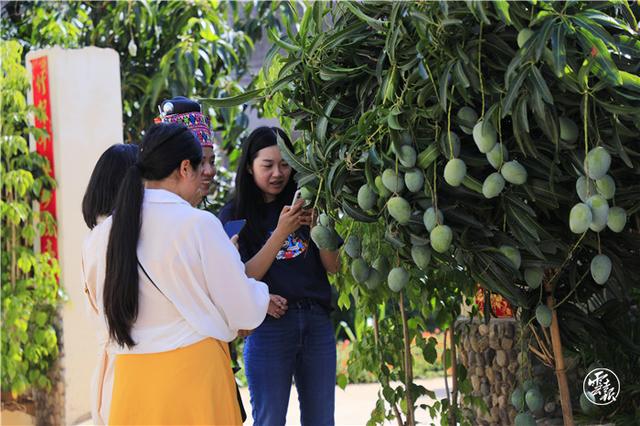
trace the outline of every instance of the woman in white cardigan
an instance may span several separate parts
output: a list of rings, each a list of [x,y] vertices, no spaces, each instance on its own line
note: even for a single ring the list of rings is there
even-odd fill
[[[235,338],[239,329],[253,329],[263,321],[269,301],[268,289],[264,284],[248,278],[236,249],[228,239],[219,221],[209,213],[193,208],[187,200],[197,199],[202,185],[202,148],[188,128],[175,124],[158,124],[149,129],[141,145],[139,160],[127,173],[116,202],[114,214],[94,229],[83,247],[83,270],[90,297],[109,336],[106,349],[107,359],[103,364],[102,380],[97,389],[97,422],[118,424],[241,424],[240,416],[226,342]]]

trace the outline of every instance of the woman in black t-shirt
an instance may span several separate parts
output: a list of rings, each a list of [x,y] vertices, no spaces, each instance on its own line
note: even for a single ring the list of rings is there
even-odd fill
[[[290,207],[295,190],[292,169],[282,157],[277,142],[278,135],[289,147],[292,143],[280,128],[260,127],[253,131],[245,143],[237,170],[235,198],[220,211],[219,218],[224,223],[237,219],[246,219],[247,223],[239,236],[239,248],[248,276],[265,282],[270,288],[271,301],[265,321],[247,337],[244,349],[245,366],[251,397],[253,419],[256,425],[285,425],[291,385],[294,377],[299,396],[302,425],[332,425],[334,421],[334,401],[336,354],[334,331],[329,317],[331,292],[326,272],[335,273],[338,268],[338,253],[319,249],[310,238],[309,229],[312,219],[311,211],[302,208],[303,200]]]

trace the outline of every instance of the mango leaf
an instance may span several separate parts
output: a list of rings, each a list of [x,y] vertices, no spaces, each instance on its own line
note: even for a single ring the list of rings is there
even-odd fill
[[[225,108],[232,107],[244,104],[251,101],[256,101],[262,98],[262,93],[264,89],[256,89],[235,96],[223,98],[198,98],[199,101],[211,107],[218,108]]]
[[[554,62],[554,71],[557,77],[562,78],[566,64],[566,35],[567,29],[563,22],[560,22],[554,29],[551,36],[552,51]]]
[[[277,143],[280,149],[282,155],[285,160],[292,167],[297,171],[302,173],[309,174],[314,174],[314,171],[310,169],[307,165],[302,162],[298,160],[297,156],[292,152],[278,133],[277,138]]]
[[[584,28],[578,28],[579,39],[584,48],[590,51],[594,60],[600,67],[606,79],[613,85],[617,86],[622,84],[622,78],[618,69],[612,59],[609,50],[603,41],[595,36]]]
[[[501,17],[503,22],[509,25],[513,24],[512,23],[511,18],[509,12],[509,2],[506,0],[494,0],[493,2],[496,9]]]

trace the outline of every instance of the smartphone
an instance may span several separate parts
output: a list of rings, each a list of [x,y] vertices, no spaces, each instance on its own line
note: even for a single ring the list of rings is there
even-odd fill
[[[246,223],[246,219],[239,219],[241,220],[236,220],[228,222],[222,226],[224,229],[229,238],[233,237],[235,235],[239,234],[245,225]]]
[[[298,189],[294,194],[293,199],[291,203],[291,206],[295,205],[296,202],[300,199],[302,194],[302,190],[300,189]]]

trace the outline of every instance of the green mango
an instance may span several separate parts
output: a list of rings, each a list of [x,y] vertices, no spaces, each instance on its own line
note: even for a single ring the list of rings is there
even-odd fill
[[[587,394],[583,393],[580,395],[579,402],[581,410],[585,415],[591,416],[595,414],[598,410],[598,406],[591,401],[591,400],[595,401],[595,398],[591,392],[587,392]]]
[[[315,195],[308,187],[305,187],[301,188],[301,198],[306,201],[313,201],[315,197]]]
[[[446,225],[436,225],[430,233],[430,243],[432,248],[439,253],[444,253],[449,250],[449,248],[451,245],[453,236],[452,231],[450,227]]]
[[[429,264],[431,257],[431,249],[427,246],[413,246],[411,250],[411,256],[416,266],[422,270],[426,270]]]
[[[385,199],[389,197],[392,193],[392,192],[388,190],[384,184],[381,176],[377,176],[374,181],[377,192],[379,196],[383,199]]]
[[[464,106],[458,111],[457,116],[460,122],[460,128],[465,134],[472,135],[474,123],[478,120],[478,115],[475,110],[468,106]]]
[[[368,278],[366,279],[364,283],[369,290],[373,290],[377,288],[382,283],[384,279],[382,274],[377,270],[375,268],[371,268],[370,271]]]
[[[409,168],[414,167],[416,163],[417,155],[416,150],[412,146],[408,145],[404,145],[400,147],[400,151],[398,154],[398,158],[401,164],[405,167]]]
[[[409,203],[402,197],[397,196],[391,198],[387,203],[387,208],[390,214],[395,220],[404,225],[408,223],[411,215],[411,208]]]
[[[577,125],[574,121],[568,118],[564,117],[559,117],[560,131],[560,138],[564,141],[570,143],[574,143],[577,139],[579,134]]]
[[[521,265],[521,255],[518,249],[514,247],[507,245],[503,245],[498,249],[503,255],[509,259],[515,268],[515,269],[519,269]]]
[[[508,151],[502,143],[496,143],[490,151],[486,153],[486,157],[488,161],[494,169],[499,170],[502,165],[509,159],[509,155]]]
[[[497,136],[496,131],[490,123],[484,126],[483,121],[478,121],[473,129],[473,138],[480,152],[484,154],[488,153],[496,144]]]
[[[514,425],[517,426],[536,426],[536,422],[534,418],[531,414],[522,412],[516,415]]]
[[[574,233],[579,234],[586,232],[591,224],[593,217],[591,209],[587,204],[582,203],[578,203],[572,207],[570,212],[569,219],[570,230]]]
[[[609,208],[608,204],[606,200],[603,196],[599,195],[594,195],[589,198],[586,203],[591,210],[592,214],[592,221],[589,227],[592,231],[598,232],[602,231],[606,227],[608,216]]]
[[[541,268],[526,268],[524,272],[524,277],[525,281],[530,288],[535,289],[539,287],[542,281],[544,274],[544,270]]]
[[[596,147],[587,153],[584,163],[585,173],[592,179],[596,180],[605,176],[609,169],[611,164],[611,157],[607,150],[603,147]]]
[[[396,171],[392,169],[385,169],[382,175],[382,181],[385,187],[392,193],[399,193],[403,191],[404,187],[404,183],[403,174],[400,172],[396,173]]]
[[[533,412],[535,412],[543,409],[544,403],[544,399],[541,393],[538,389],[534,388],[526,392],[525,399],[527,405],[529,409]]]
[[[353,277],[357,282],[362,284],[369,278],[370,272],[370,268],[365,261],[361,258],[357,258],[352,261],[351,266],[351,273]]]
[[[315,225],[311,230],[310,234],[311,238],[317,246],[318,248],[326,250],[336,250],[338,247],[339,241],[335,232],[331,229],[325,226],[321,225]]]
[[[525,403],[524,398],[524,393],[520,387],[516,387],[512,393],[511,396],[510,401],[511,399],[511,404],[519,411],[523,409]]]
[[[622,231],[626,224],[627,216],[626,212],[623,208],[619,207],[613,207],[609,209],[607,221],[607,227],[614,232],[618,233]]]
[[[524,184],[527,180],[527,171],[520,163],[515,160],[504,163],[501,169],[501,173],[506,181],[515,185],[520,185]]]
[[[535,313],[536,319],[540,325],[546,328],[550,326],[552,322],[552,313],[550,309],[545,305],[540,304],[536,309]]]
[[[421,191],[424,187],[424,177],[423,172],[416,168],[414,168],[407,171],[404,176],[405,182],[407,188],[410,192],[415,193]]]
[[[425,212],[423,216],[423,221],[426,229],[430,233],[437,224],[442,224],[444,219],[443,215],[441,210],[436,211],[433,207],[429,207]]]
[[[361,209],[365,211],[372,209],[376,205],[377,197],[373,189],[367,184],[362,185],[358,191],[357,198],[358,204]]]
[[[615,182],[610,175],[606,175],[601,178],[596,180],[595,182],[598,193],[608,200],[613,199],[615,195],[616,187]]]
[[[598,284],[603,285],[606,283],[610,276],[612,268],[612,263],[609,257],[603,254],[599,254],[594,257],[591,262],[590,266],[590,270],[593,280]]]
[[[388,275],[390,268],[389,262],[387,258],[383,256],[380,256],[374,261],[372,266],[384,276]]]
[[[485,198],[490,199],[498,196],[503,190],[505,185],[505,181],[501,174],[497,172],[494,172],[486,178],[483,184],[482,189],[483,194]]]
[[[387,281],[390,289],[395,292],[400,292],[407,284],[409,280],[409,274],[404,268],[400,267],[396,267],[391,270],[388,275]]]
[[[581,201],[585,203],[588,198],[596,193],[596,185],[594,181],[584,176],[580,176],[576,182],[576,191]]]
[[[347,238],[347,239],[344,245],[344,249],[348,256],[354,259],[361,257],[361,242],[359,237],[352,235]]]
[[[455,158],[448,161],[445,167],[444,172],[444,178],[447,183],[452,186],[456,187],[460,185],[464,179],[466,175],[467,171],[466,165],[463,160]]]

